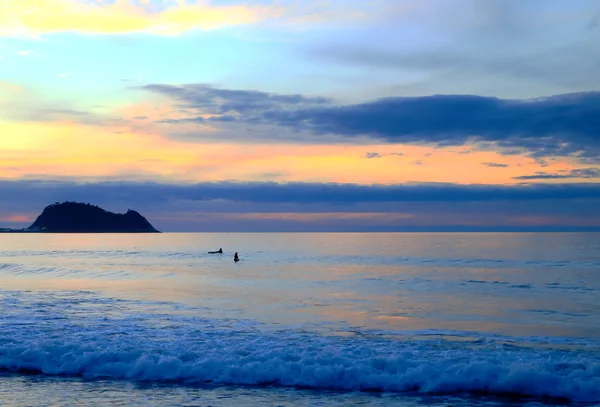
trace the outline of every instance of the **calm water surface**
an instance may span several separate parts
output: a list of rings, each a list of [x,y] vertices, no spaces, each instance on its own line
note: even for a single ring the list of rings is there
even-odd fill
[[[495,405],[537,403],[550,405],[566,403],[600,404],[600,234],[304,234],[0,235],[0,405],[252,405]],[[222,246],[224,255],[206,254]],[[242,262],[233,263],[233,252],[239,252]]]

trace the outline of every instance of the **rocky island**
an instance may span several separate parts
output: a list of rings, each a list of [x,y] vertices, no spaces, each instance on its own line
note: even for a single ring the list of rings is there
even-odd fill
[[[47,206],[30,227],[20,230],[9,230],[13,232],[71,233],[160,233],[144,217],[134,210],[129,210],[124,214],[118,214],[107,211],[97,206],[85,203],[63,202]]]

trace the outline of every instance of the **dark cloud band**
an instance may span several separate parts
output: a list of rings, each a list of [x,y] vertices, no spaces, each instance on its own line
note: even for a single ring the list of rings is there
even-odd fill
[[[204,85],[185,85],[179,86],[154,84],[141,87],[145,90],[171,97],[180,106],[197,111],[197,116],[184,119],[166,119],[169,123],[186,122],[238,122],[246,124],[275,125],[322,135],[338,135],[349,137],[365,136],[391,143],[431,144],[440,146],[463,145],[471,142],[492,143],[510,151],[522,149],[534,157],[559,156],[575,156],[594,161],[600,157],[600,92],[589,92],[523,100],[513,100],[471,95],[439,95],[419,97],[394,97],[350,105],[336,105],[330,99],[297,95],[279,95],[262,92],[219,89]],[[208,118],[200,115],[208,113],[215,116]]]
[[[173,199],[193,201],[213,201],[218,200],[255,203],[296,203],[303,204],[324,203],[347,204],[379,202],[461,202],[522,201],[589,199],[600,199],[600,183],[499,185],[464,185],[448,183],[405,184],[399,185],[371,185],[324,183],[225,182],[210,182],[191,184],[165,184],[141,182],[110,182],[80,183],[64,181],[6,181],[0,181],[0,195],[4,201],[16,198],[20,201],[39,202],[43,204],[64,200],[106,201],[107,197],[114,203],[120,200],[142,202],[146,204]]]

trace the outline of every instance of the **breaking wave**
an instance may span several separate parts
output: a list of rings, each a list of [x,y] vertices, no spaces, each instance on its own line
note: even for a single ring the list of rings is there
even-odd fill
[[[201,310],[166,302],[125,301],[101,297],[89,292],[45,294],[2,292],[2,308],[9,311],[0,318],[0,370],[13,372],[143,381],[228,384],[233,385],[270,385],[346,391],[405,392],[454,394],[467,392],[540,398],[554,398],[579,402],[600,402],[600,354],[593,344],[575,349],[534,349],[506,344],[491,337],[481,340],[482,334],[473,333],[474,341],[451,341],[425,335],[417,339],[412,335],[398,337],[375,332],[371,335],[335,336],[291,328],[283,329],[250,321],[201,317]]]

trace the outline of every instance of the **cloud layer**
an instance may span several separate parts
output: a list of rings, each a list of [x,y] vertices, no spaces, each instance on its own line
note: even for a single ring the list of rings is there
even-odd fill
[[[451,94],[458,93],[495,95],[505,97],[529,97],[600,89],[600,78],[597,74],[596,62],[600,57],[598,20],[599,6],[595,0],[583,0],[567,3],[561,0],[504,0],[500,1],[442,0],[422,0],[411,4],[411,8],[405,13],[390,11],[377,26],[371,26],[352,36],[327,38],[305,47],[305,52],[308,57],[333,67],[351,67],[373,77],[387,79],[380,82],[381,90],[409,96],[437,93]]]
[[[313,183],[242,183],[226,182],[187,184],[167,184],[136,182],[113,182],[79,183],[64,181],[32,181],[0,181],[0,219],[5,219],[4,223],[33,219],[46,205],[58,201],[70,200],[98,204],[110,210],[122,212],[129,208],[137,209],[157,222],[156,226],[165,231],[182,230],[242,231],[295,230],[313,231],[324,230],[369,230],[373,231],[412,230],[509,230],[519,230],[570,230],[574,228],[600,228],[600,218],[596,209],[600,203],[600,184],[540,184],[509,186],[442,184],[384,185],[329,184]]]
[[[69,195],[81,199],[100,199],[107,197],[135,198],[140,201],[152,203],[168,199],[180,199],[194,201],[212,201],[219,200],[252,203],[297,203],[301,204],[324,203],[347,204],[374,202],[477,202],[510,200],[515,201],[562,200],[579,199],[600,199],[600,183],[560,184],[478,185],[464,185],[448,183],[425,183],[386,185],[369,185],[330,183],[319,183],[231,182],[227,181],[179,184],[146,182],[95,182],[45,181],[33,180],[9,181],[0,181],[0,194],[5,197],[23,197],[30,201],[69,199]]]

